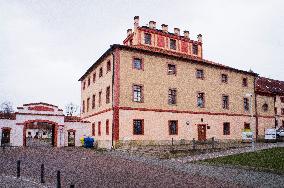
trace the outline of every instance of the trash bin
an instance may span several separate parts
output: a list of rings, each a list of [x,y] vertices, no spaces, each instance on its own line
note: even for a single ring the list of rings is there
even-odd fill
[[[90,137],[86,137],[85,139],[84,137],[84,147],[87,148],[93,148],[94,144],[94,139]]]
[[[82,137],[80,139],[82,146],[84,146],[84,139],[86,138]]]

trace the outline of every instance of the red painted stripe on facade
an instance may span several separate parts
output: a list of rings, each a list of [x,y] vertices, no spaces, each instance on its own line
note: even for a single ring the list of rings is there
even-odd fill
[[[91,117],[99,115],[103,113],[105,113],[112,110],[112,108],[110,108],[94,113],[83,118],[81,119],[86,119]]]
[[[199,112],[189,111],[173,110],[157,109],[140,108],[125,107],[121,107],[118,109],[125,110],[130,110],[145,111],[160,112],[164,112],[179,113],[196,114],[213,115],[217,115],[234,116],[241,116],[250,117],[250,115],[244,114],[237,114],[221,113],[205,112]]]
[[[113,92],[114,98],[114,106],[113,119],[114,127],[113,129],[114,141],[118,141],[119,139],[119,107],[120,89],[120,52],[118,48],[115,51],[115,64],[114,69],[115,67],[114,74],[114,94]]]
[[[33,115],[46,116],[65,116],[65,115],[51,114],[44,114],[30,113],[21,113],[17,112],[14,114],[19,115]]]

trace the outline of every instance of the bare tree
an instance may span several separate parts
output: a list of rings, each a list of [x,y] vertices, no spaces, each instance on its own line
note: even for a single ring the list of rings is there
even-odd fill
[[[72,103],[68,103],[65,108],[66,110],[67,117],[68,116],[73,116],[78,114],[76,113],[79,107],[78,105],[74,104],[71,102]]]
[[[4,101],[6,102],[1,103],[0,108],[0,115],[1,113],[3,117],[6,118],[11,118],[13,113],[14,112],[12,103],[8,101]]]

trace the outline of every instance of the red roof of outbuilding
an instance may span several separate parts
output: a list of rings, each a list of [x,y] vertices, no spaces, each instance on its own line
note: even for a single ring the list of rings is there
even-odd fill
[[[269,94],[273,94],[284,95],[284,81],[275,80],[263,77],[257,77],[256,82],[256,88],[255,86],[256,92],[266,93]]]

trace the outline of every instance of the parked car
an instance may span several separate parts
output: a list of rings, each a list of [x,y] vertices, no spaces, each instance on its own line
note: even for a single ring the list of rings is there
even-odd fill
[[[270,129],[266,129],[265,132],[265,141],[269,142],[268,141],[276,142],[277,136],[277,132],[275,128],[268,128]]]
[[[277,138],[284,137],[284,127],[281,127],[276,130]]]

